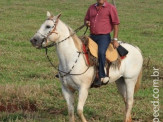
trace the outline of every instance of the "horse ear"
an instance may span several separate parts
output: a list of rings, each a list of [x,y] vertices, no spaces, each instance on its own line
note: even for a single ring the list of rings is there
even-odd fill
[[[48,18],[52,16],[51,15],[49,11],[47,11],[47,16]]]
[[[61,14],[60,12],[56,17],[58,20],[60,18]]]

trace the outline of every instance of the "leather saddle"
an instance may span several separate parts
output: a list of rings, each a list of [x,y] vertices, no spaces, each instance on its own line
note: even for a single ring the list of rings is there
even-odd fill
[[[109,62],[113,62],[117,60],[119,55],[117,51],[113,46],[111,43],[110,43],[106,52],[106,58]],[[94,42],[91,38],[87,37],[88,39],[88,47],[90,52],[94,57],[98,58],[98,44],[97,46],[96,42]]]

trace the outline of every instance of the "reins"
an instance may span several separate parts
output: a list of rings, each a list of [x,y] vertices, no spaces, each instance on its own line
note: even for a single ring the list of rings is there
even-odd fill
[[[74,35],[75,34],[83,28],[85,27],[85,24],[84,24],[78,28],[73,32],[75,33],[73,33],[69,36],[57,43],[53,43],[50,45],[45,47],[45,53],[47,58],[49,62],[53,68],[58,70],[60,77],[62,77],[62,78],[68,75],[81,75],[85,73],[85,71],[86,73],[89,68],[89,65],[87,68],[84,72],[75,74],[73,73],[71,73],[71,72],[75,66],[75,65],[77,62],[81,54],[84,54],[84,52],[76,52],[79,53],[77,59],[76,59],[74,64],[71,69],[67,72],[60,70],[58,69],[60,68],[56,68],[54,64],[52,62],[49,56],[48,55],[48,48],[53,46],[56,45],[57,45],[63,42]],[[83,35],[85,35],[88,29],[88,25],[87,27]],[[63,73],[64,73],[64,75],[60,74]],[[55,31],[54,28],[53,31]]]

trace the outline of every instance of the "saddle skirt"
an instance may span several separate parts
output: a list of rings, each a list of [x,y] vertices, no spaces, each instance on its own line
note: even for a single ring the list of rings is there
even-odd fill
[[[111,43],[110,43],[106,52],[106,58],[109,62],[113,62],[117,60],[118,58],[118,53],[116,49],[115,49]],[[98,44],[97,46],[96,42],[94,42],[91,38],[87,37],[88,39],[88,47],[90,52],[94,57],[98,58]]]

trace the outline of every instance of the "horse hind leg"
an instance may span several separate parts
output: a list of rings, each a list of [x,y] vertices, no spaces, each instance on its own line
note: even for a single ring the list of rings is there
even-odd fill
[[[123,77],[119,78],[116,82],[116,86],[117,84],[118,91],[122,97],[124,101],[126,107],[127,102],[126,104],[126,100],[127,96],[126,91],[126,85]],[[124,110],[125,112],[127,111],[125,110]]]
[[[125,105],[126,103],[126,85],[123,77],[119,78],[116,82],[116,86],[117,84],[118,91],[122,97],[124,101]]]
[[[134,100],[134,92],[135,86],[137,79],[138,78],[127,79],[126,77],[125,81],[126,87],[126,109],[125,122],[131,122],[132,120],[131,116],[131,112]]]
[[[67,87],[62,86],[62,92],[67,103],[68,109],[69,118],[69,122],[75,122],[74,111],[74,99],[73,92],[66,88]]]

